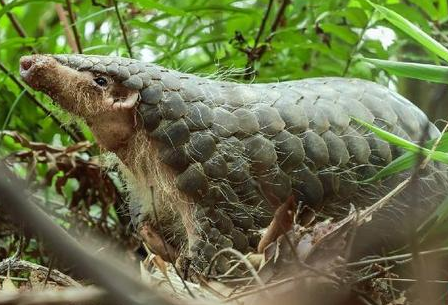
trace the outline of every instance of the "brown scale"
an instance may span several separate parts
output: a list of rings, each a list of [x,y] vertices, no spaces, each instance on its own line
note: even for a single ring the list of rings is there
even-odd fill
[[[315,173],[312,172],[306,165],[302,164],[300,168],[293,171],[291,175],[292,181],[292,189],[295,195],[295,197],[302,201],[311,206],[315,206],[319,204],[323,201],[324,190],[321,182]]]
[[[358,164],[367,164],[371,153],[370,147],[368,142],[363,135],[362,135],[356,130],[349,126],[341,137],[344,141],[350,154],[354,158],[354,162]]]
[[[260,188],[265,198],[275,207],[277,207],[286,202],[290,195],[292,191],[291,186],[291,178],[283,171],[276,165],[271,168],[263,173],[258,173],[256,180],[260,183]]]
[[[239,138],[243,138],[251,135],[259,131],[260,130],[260,126],[258,122],[257,116],[251,111],[247,109],[241,108],[234,110],[233,114],[237,117],[238,121],[239,131],[238,129],[237,135]]]
[[[209,134],[198,131],[200,132],[194,132],[190,134],[190,141],[186,145],[186,150],[188,154],[192,161],[201,163],[209,160],[216,150],[216,144],[212,136],[209,135]]]
[[[188,195],[194,198],[199,199],[203,197],[208,191],[208,186],[209,186],[207,177],[204,172],[201,163],[193,163],[188,166],[188,168],[176,177],[176,184],[179,189]]]
[[[329,160],[330,164],[336,166],[343,167],[349,162],[350,156],[349,151],[348,151],[344,141],[338,136],[330,130],[322,134],[322,138],[325,142],[329,153]]]
[[[170,145],[160,145],[159,150],[159,157],[161,162],[171,167],[174,171],[178,172],[182,172],[187,169],[191,159],[184,145],[173,147]]]
[[[293,134],[297,135],[303,132],[308,129],[309,125],[309,121],[305,111],[302,105],[296,105],[297,96],[293,101],[286,101],[281,99],[275,103],[273,107],[277,109],[282,119],[286,123],[285,129]]]
[[[171,120],[176,120],[186,115],[188,111],[187,105],[183,100],[179,93],[175,91],[169,91],[164,93],[163,97],[159,104],[160,113],[164,119]]]
[[[188,127],[192,131],[199,130],[203,130],[208,128],[212,125],[213,121],[213,117],[211,109],[208,106],[201,102],[193,102],[189,104],[189,108],[187,113],[185,117],[185,121]]]
[[[309,130],[303,134],[302,139],[303,137],[303,145],[307,156],[313,163],[315,168],[320,168],[325,165],[329,164],[329,154],[327,146],[323,138],[313,131]]]
[[[169,146],[175,147],[184,144],[188,142],[190,137],[190,132],[187,125],[183,119],[180,119],[176,121],[171,121],[163,120],[158,127],[149,134],[154,140],[161,142],[166,145],[171,145]]]
[[[203,163],[202,164],[204,171],[205,174],[212,179],[223,179],[227,177],[228,173],[228,166],[226,161],[222,155],[217,152],[215,152],[208,160]]]
[[[305,153],[301,139],[298,137],[285,130],[282,131],[272,138],[272,140],[275,144],[275,147],[277,154],[278,163],[281,169],[287,173],[290,173],[293,169],[298,167],[304,160],[305,156]]]
[[[245,148],[245,154],[251,162],[251,168],[255,171],[261,171],[265,170],[270,167],[277,161],[277,157],[274,144],[271,141],[259,134],[246,138],[243,141]]]

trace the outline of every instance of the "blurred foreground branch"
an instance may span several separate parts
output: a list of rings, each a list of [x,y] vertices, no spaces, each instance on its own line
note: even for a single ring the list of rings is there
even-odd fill
[[[138,279],[138,275],[124,272],[131,266],[125,266],[117,262],[112,262],[110,258],[106,259],[100,257],[96,254],[91,253],[84,248],[65,231],[53,222],[49,216],[47,215],[35,205],[31,204],[26,198],[24,192],[26,188],[21,181],[14,177],[10,170],[4,164],[0,164],[0,192],[2,195],[0,199],[0,205],[6,206],[9,211],[17,220],[21,220],[30,229],[40,232],[47,247],[53,251],[55,255],[76,266],[77,271],[81,272],[86,277],[91,278],[94,283],[108,291],[107,300],[108,304],[173,304],[165,299],[159,294],[141,283]]]

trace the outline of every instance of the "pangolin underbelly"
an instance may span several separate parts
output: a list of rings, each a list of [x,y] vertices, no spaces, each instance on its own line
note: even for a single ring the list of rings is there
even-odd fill
[[[128,88],[141,91],[137,111],[148,138],[157,143],[158,156],[156,162],[162,163],[174,173],[175,187],[193,203],[192,215],[197,227],[198,240],[191,247],[198,268],[203,269],[216,251],[224,247],[233,247],[243,253],[256,249],[260,238],[259,231],[271,222],[275,209],[292,197],[301,210],[305,207],[318,213],[324,209],[330,214],[348,203],[358,206],[365,206],[381,196],[379,186],[377,196],[371,196],[374,189],[360,196],[364,187],[356,183],[373,175],[404,152],[384,141],[355,122],[353,117],[378,126],[408,140],[417,141],[423,139],[425,133],[431,138],[439,137],[439,132],[422,111],[403,97],[383,86],[365,80],[331,77],[262,84],[244,84],[210,79],[166,69],[159,66],[125,58],[73,55],[54,55],[59,62],[74,69],[107,74]],[[137,211],[135,215],[139,223],[150,216]]]

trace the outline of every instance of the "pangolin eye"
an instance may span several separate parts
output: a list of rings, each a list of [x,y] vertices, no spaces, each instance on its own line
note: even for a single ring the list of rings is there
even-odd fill
[[[106,87],[108,84],[107,80],[103,77],[98,77],[94,79],[94,80],[98,85],[102,87]]]

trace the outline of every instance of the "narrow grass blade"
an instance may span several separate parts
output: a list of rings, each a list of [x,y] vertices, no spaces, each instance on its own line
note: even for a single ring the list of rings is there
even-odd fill
[[[374,176],[362,182],[369,183],[374,182],[397,173],[413,168],[418,160],[418,154],[411,152],[406,152],[406,153],[394,160],[389,164],[381,170]],[[448,152],[448,133],[444,133],[436,149],[437,151]],[[431,149],[437,139],[432,139],[425,144],[425,148]]]
[[[378,68],[383,69],[394,75],[399,76],[412,78],[431,82],[442,83],[448,84],[448,66],[439,66],[435,65],[392,61],[376,59],[368,58],[361,58],[362,61],[368,62],[374,65]]]
[[[356,122],[374,132],[377,136],[391,144],[402,148],[410,152],[410,154],[406,154],[396,159],[376,175],[373,177],[363,181],[363,183],[370,183],[372,182],[388,176],[394,173],[400,172],[410,168],[415,164],[417,155],[421,154],[433,160],[448,164],[448,154],[440,149],[448,150],[448,135],[444,134],[441,141],[435,151],[418,145],[407,140],[401,138],[378,127],[370,124],[359,119],[353,118]],[[430,140],[427,145],[431,144]],[[435,139],[431,142],[434,143]]]
[[[441,44],[432,38],[418,27],[414,24],[397,13],[383,6],[376,4],[372,3],[371,1],[367,0],[367,2],[383,15],[387,20],[414,39],[423,46],[433,53],[437,55],[446,61],[448,61],[448,50]]]

